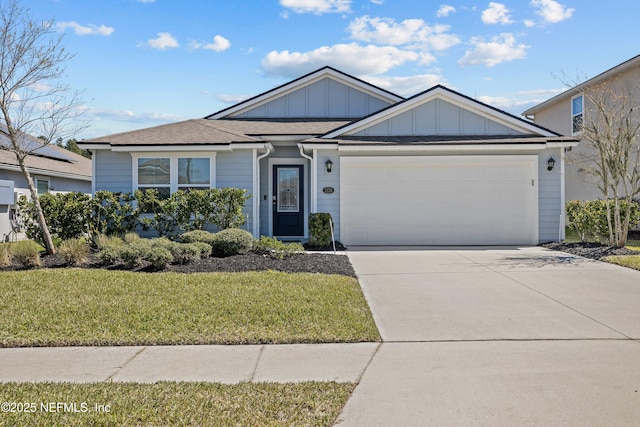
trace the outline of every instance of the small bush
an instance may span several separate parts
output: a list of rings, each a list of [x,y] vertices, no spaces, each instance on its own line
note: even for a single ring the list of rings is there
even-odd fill
[[[267,254],[274,258],[282,259],[295,253],[299,253],[304,251],[304,247],[299,243],[285,243],[275,238],[271,237],[261,236],[259,240],[254,241],[253,250],[258,253]]]
[[[121,259],[120,256],[121,248],[125,246],[123,245],[119,246],[110,246],[105,248],[99,252],[98,257],[103,265],[110,265],[118,263]]]
[[[593,200],[585,201],[573,200],[566,203],[566,212],[569,227],[576,231],[582,241],[594,240],[600,242],[608,242],[609,229],[607,220],[606,201],[602,200]],[[630,229],[632,229],[637,225],[640,218],[640,212],[637,203],[633,202],[630,206],[631,210],[630,217]],[[626,201],[621,201],[621,218],[625,215],[628,207]],[[611,211],[611,222],[614,223],[613,214]]]
[[[9,244],[0,244],[0,267],[7,267],[11,265],[11,256]]]
[[[253,240],[252,234],[245,230],[230,228],[221,231],[215,234],[215,238],[211,244],[213,256],[220,257],[225,257],[245,253],[252,248]]]
[[[171,251],[174,246],[179,245],[179,243],[171,240],[165,237],[161,237],[160,238],[152,239],[151,244],[151,245],[155,247],[160,247],[168,250]]]
[[[126,269],[132,269],[141,265],[147,254],[152,249],[152,243],[146,239],[138,239],[132,243],[126,244],[119,248],[119,255],[120,259],[124,264]]]
[[[187,243],[191,243],[202,242],[211,245],[211,243],[215,238],[215,234],[204,230],[194,230],[189,232],[183,233],[180,237],[180,241]]]
[[[19,264],[26,268],[36,267],[41,265],[40,254],[40,246],[35,242],[31,240],[26,240],[24,241],[20,241],[12,244],[10,250],[13,257]]]
[[[203,242],[195,242],[191,244],[199,248],[201,258],[206,258],[210,256],[212,252],[212,247],[210,244]]]
[[[332,235],[330,226],[331,216],[329,213],[313,213],[309,215],[309,230],[310,236],[309,245],[315,247],[327,247],[331,242]]]
[[[179,264],[188,264],[193,263],[197,261],[201,258],[201,249],[194,243],[185,243],[181,244],[180,243],[172,245],[171,252],[175,262]]]
[[[140,237],[137,233],[133,232],[129,232],[124,235],[123,239],[125,243],[130,244],[135,242],[140,239]]]
[[[103,234],[97,234],[92,237],[92,245],[96,250],[101,251],[108,248],[123,246],[124,242],[120,237],[116,236],[110,236]]]
[[[159,246],[153,246],[149,248],[144,257],[145,260],[149,262],[154,269],[158,270],[162,270],[166,268],[174,259],[169,249]]]
[[[78,266],[87,262],[89,251],[89,246],[84,239],[69,239],[62,242],[59,247],[59,252],[67,264]]]

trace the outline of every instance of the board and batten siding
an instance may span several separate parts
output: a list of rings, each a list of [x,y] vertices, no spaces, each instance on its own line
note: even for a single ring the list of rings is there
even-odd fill
[[[327,77],[244,112],[235,116],[241,118],[331,118],[362,117],[380,110],[388,106],[389,102],[383,100],[330,78]]]
[[[333,221],[335,237],[336,241],[340,239],[340,160],[337,150],[317,150],[317,163],[318,167],[317,180],[317,212],[330,213]],[[325,166],[326,161],[330,159],[333,163],[332,172],[328,173]],[[324,193],[322,189],[326,187],[332,187],[335,193],[329,194]]]
[[[238,150],[238,151],[218,153],[216,157],[216,188],[239,188],[247,190],[248,194],[252,196],[245,205],[243,212],[248,219],[246,223],[241,228],[250,231],[253,229],[253,220],[252,216],[253,206],[253,197],[258,196],[253,194],[253,154],[252,150]]]
[[[94,162],[95,168],[93,177],[96,191],[105,190],[113,192],[129,192],[133,191],[133,176],[132,157],[130,153],[114,152],[107,150],[95,150],[94,155],[96,158]]]
[[[354,134],[360,136],[404,136],[427,135],[521,135],[521,133],[504,125],[440,99],[436,99],[399,114],[391,118],[375,124]]]
[[[562,176],[561,157],[561,149],[549,149],[539,153],[539,169],[538,174],[539,178],[539,237],[540,243],[544,243],[554,241],[558,241],[561,235],[561,216],[564,211],[562,204],[562,195],[561,180]],[[547,162],[550,157],[553,157],[555,161],[555,168],[551,171],[547,171]]]

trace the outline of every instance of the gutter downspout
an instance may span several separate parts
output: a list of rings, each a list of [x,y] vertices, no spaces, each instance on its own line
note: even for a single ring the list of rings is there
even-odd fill
[[[297,144],[301,156],[309,160],[311,168],[310,179],[310,213],[316,213],[317,209],[317,190],[316,186],[317,178],[317,165],[314,156],[305,155],[304,151],[304,147],[302,143]],[[315,155],[316,150],[314,150],[314,155]]]
[[[260,192],[260,161],[268,156],[275,151],[274,146],[270,143],[265,143],[263,148],[267,151],[260,156],[256,156],[256,161],[254,165],[254,202],[253,206],[254,210],[253,231],[253,235],[255,239],[259,238],[260,229],[259,224],[260,226],[260,203],[261,199]]]

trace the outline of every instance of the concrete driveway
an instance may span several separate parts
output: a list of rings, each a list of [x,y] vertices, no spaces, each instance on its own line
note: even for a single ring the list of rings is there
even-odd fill
[[[475,425],[640,425],[640,272],[536,247],[526,248],[482,248],[416,249],[352,248],[348,254],[354,266],[384,341],[366,369],[356,390],[340,416],[340,425],[374,426]]]

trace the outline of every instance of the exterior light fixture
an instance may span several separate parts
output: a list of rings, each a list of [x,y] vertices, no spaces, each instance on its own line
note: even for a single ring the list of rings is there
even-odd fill
[[[333,162],[329,159],[325,162],[326,171],[327,173],[331,173],[332,171]]]
[[[547,162],[547,170],[550,171],[554,168],[555,162],[556,161],[552,158],[554,157],[550,157]]]

